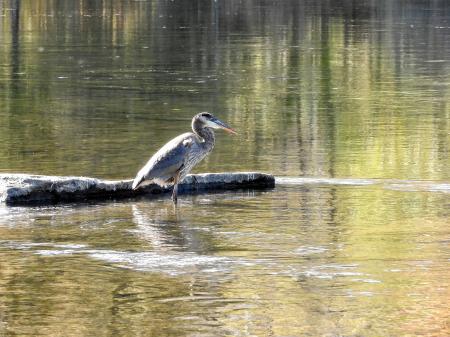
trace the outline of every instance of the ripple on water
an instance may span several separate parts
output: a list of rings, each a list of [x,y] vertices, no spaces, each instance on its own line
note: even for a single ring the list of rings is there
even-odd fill
[[[302,276],[322,279],[333,279],[337,277],[350,277],[363,276],[364,274],[356,270],[357,266],[356,264],[346,265],[335,264],[331,265],[323,265],[315,266],[311,267],[306,270],[298,273]]]
[[[60,248],[64,250],[76,250],[86,248],[89,246],[82,244],[58,244],[42,242],[24,242],[8,240],[0,241],[0,247],[3,247],[18,250],[31,250],[38,247]]]
[[[82,254],[94,259],[99,260],[122,267],[142,271],[153,271],[165,273],[171,275],[179,275],[193,272],[220,273],[226,272],[236,265],[253,265],[250,261],[238,258],[202,255],[190,252],[132,252],[112,250],[92,249],[87,249],[87,245],[69,244],[37,243],[23,242],[5,241],[0,243],[0,246],[17,250],[25,250],[43,256],[62,256],[67,255]]]
[[[324,253],[324,252],[328,251],[328,249],[324,247],[318,246],[304,246],[297,248],[294,252],[295,254],[304,256],[308,255]]]
[[[368,185],[372,185],[377,183],[377,181],[372,179],[361,179],[339,178],[312,177],[276,177],[276,184],[287,185],[344,185],[363,186]]]
[[[161,254],[154,252],[130,252],[106,250],[89,250],[85,252],[90,257],[127,268],[144,271],[157,271],[166,273],[172,275],[178,275],[190,272],[193,270],[205,272],[223,272],[239,261],[225,257],[218,257],[199,255],[192,253],[179,253]]]
[[[422,191],[427,192],[431,192],[450,193],[450,183],[446,182],[426,181],[417,180],[379,179],[365,179],[343,178],[308,177],[276,177],[276,185],[337,185],[360,186],[376,185],[389,190],[409,192],[418,192]]]

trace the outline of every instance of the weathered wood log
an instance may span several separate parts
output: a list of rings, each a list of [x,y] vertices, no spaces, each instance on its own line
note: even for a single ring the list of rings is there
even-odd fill
[[[169,192],[172,188],[163,188],[152,183],[136,190],[131,189],[132,180],[105,180],[87,177],[74,177],[19,174],[0,174],[0,201],[9,205],[22,204],[48,204],[60,202],[84,201],[92,199],[102,200],[124,198],[147,194],[159,194]],[[190,194],[200,191],[229,190],[247,188],[274,188],[275,180],[273,175],[255,172],[239,172],[237,173],[209,173],[188,175],[179,186],[179,192]]]

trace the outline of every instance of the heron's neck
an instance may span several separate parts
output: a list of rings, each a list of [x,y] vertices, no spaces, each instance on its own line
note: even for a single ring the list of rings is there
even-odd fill
[[[214,132],[211,128],[205,127],[201,127],[203,126],[199,124],[201,123],[197,123],[193,122],[192,128],[194,132],[197,136],[201,138],[202,142],[202,145],[209,150],[210,150],[214,147],[215,141],[215,137]]]

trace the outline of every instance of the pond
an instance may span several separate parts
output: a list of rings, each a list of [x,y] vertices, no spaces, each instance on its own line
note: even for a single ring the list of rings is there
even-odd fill
[[[215,150],[193,172],[268,171],[278,178],[274,190],[253,190],[180,196],[177,208],[166,198],[28,207],[0,207],[0,336],[16,336],[442,336],[449,335],[450,254],[450,5],[445,1],[269,1],[265,0],[141,1],[96,1],[9,0],[0,3],[0,172],[92,176],[111,179],[131,178],[157,148],[173,137],[189,130],[192,115],[207,110],[237,129],[237,137],[218,132]]]

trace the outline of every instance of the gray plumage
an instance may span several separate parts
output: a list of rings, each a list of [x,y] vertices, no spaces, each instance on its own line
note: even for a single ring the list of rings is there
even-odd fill
[[[152,182],[162,186],[167,186],[174,185],[172,197],[175,204],[177,201],[177,186],[191,170],[197,164],[211,152],[215,144],[215,137],[213,129],[221,129],[234,134],[236,132],[227,125],[209,113],[199,113],[192,118],[192,132],[185,133],[176,137],[167,143],[152,156],[147,163],[138,173],[133,181],[132,188],[135,189],[141,186]]]

